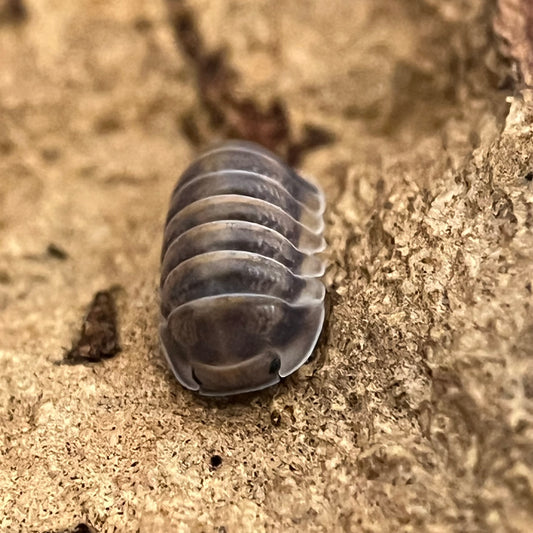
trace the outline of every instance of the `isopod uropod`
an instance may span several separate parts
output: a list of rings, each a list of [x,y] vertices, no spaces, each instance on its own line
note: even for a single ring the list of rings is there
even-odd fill
[[[206,151],[184,171],[172,194],[163,239],[161,274],[161,315],[160,336],[163,351],[176,377],[183,386],[206,395],[228,395],[262,389],[276,383],[299,368],[309,357],[316,343],[323,324],[325,288],[320,280],[326,264],[318,254],[325,249],[322,215],[325,203],[321,189],[300,176],[273,154],[259,145],[242,141],[229,141]]]

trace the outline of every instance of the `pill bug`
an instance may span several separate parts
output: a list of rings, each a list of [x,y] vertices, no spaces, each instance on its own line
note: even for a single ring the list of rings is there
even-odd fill
[[[299,368],[309,357],[317,341],[324,319],[324,287],[320,279],[326,266],[319,254],[324,250],[323,226],[324,196],[319,188],[300,176],[273,154],[259,145],[242,141],[230,141],[207,150],[184,171],[172,193],[164,232],[161,263],[161,313],[160,336],[163,352],[178,381],[187,388],[205,395],[228,395],[262,389],[276,383]]]

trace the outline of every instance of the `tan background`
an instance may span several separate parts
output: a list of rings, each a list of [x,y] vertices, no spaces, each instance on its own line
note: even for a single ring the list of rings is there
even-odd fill
[[[492,31],[496,5],[482,0],[247,1],[243,0],[152,1],[130,0],[25,0],[0,0],[0,531],[82,531],[202,531],[527,532],[533,522],[533,181],[531,93],[523,86],[532,64],[525,23],[527,1],[509,0],[498,30],[511,40],[506,46]],[[238,133],[252,137],[278,101],[285,124],[284,135],[261,133],[274,148],[286,154],[314,128],[325,143],[293,160],[322,183],[328,197],[327,224],[330,264],[327,275],[329,317],[314,360],[278,387],[232,401],[205,400],[182,389],[173,379],[159,353],[157,334],[159,249],[169,194],[179,174],[203,142]],[[88,366],[55,366],[78,333],[84,313],[95,292],[117,283],[124,287],[117,297],[123,352],[113,359]],[[202,80],[195,45],[208,54],[224,48],[223,62],[232,72],[232,81]],[[250,100],[259,119],[243,119],[242,102]],[[63,261],[46,253],[51,242],[69,254]],[[230,87],[233,101],[220,96],[220,85]],[[214,453],[223,459],[218,469],[210,466]]]

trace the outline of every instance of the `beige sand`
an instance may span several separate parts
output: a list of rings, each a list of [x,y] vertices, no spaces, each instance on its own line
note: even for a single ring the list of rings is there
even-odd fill
[[[25,13],[11,0],[0,2],[0,531],[195,532],[297,531],[432,532],[527,532],[533,521],[533,154],[531,93],[522,85],[532,48],[505,46],[492,32],[493,4],[482,0],[249,1],[245,0],[152,1],[132,0],[25,0]],[[232,401],[205,400],[182,389],[171,376],[159,352],[157,335],[159,250],[168,196],[178,175],[202,143],[236,133],[263,137],[277,150],[290,152],[311,131],[326,144],[301,153],[299,167],[322,183],[328,196],[327,224],[330,264],[327,274],[329,317],[313,361],[276,388]],[[91,365],[56,365],[79,332],[83,315],[95,292],[120,283],[117,302],[123,351],[112,359]],[[233,78],[200,80],[194,30],[207,54],[224,47]],[[527,36],[521,12],[510,10],[500,29],[511,40]],[[248,98],[258,118],[242,111]],[[68,256],[46,252],[51,242]],[[523,62],[518,65],[500,55],[502,50]],[[220,87],[230,87],[232,100],[221,94]]]

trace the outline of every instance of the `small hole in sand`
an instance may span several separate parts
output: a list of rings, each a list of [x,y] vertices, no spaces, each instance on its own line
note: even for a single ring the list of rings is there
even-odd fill
[[[210,464],[212,468],[218,468],[222,463],[222,458],[220,455],[214,454],[216,455],[212,455],[210,459]]]

